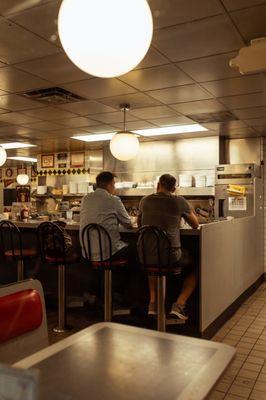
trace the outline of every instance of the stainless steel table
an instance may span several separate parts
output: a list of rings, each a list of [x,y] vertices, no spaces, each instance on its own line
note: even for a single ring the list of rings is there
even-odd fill
[[[235,353],[235,349],[227,345],[198,339],[110,323],[100,323],[85,329],[15,364],[15,366],[27,369],[31,367],[40,369],[40,400],[108,400],[145,400],[157,399],[170,400],[203,400],[232,359]]]

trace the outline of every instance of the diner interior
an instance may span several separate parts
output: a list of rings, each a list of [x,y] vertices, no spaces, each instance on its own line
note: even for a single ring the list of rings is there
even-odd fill
[[[257,0],[0,0],[0,380],[0,400],[96,399],[266,400],[266,199],[264,166],[266,158],[266,1]],[[183,254],[188,254],[196,283],[185,302],[186,311],[173,312],[177,294],[185,290],[189,270],[175,273],[170,263],[171,241],[167,229],[156,223],[157,219],[172,218],[170,209],[160,209],[160,218],[154,213],[150,223],[145,223],[145,204],[164,188],[164,175],[175,178],[170,196],[181,196],[188,209],[180,215],[176,229]],[[112,230],[97,215],[103,189],[114,203],[123,208],[128,223],[117,216],[115,228],[118,236],[131,250],[131,254],[114,259]],[[103,172],[112,174],[105,187],[101,180]],[[169,258],[167,263],[162,255],[162,246],[168,246]],[[152,245],[156,248],[156,261],[146,262],[152,254]],[[152,299],[151,281],[156,289],[154,305]],[[111,181],[115,184],[115,192],[106,189]],[[95,246],[100,249],[98,258],[93,257]],[[103,257],[103,246],[111,253]],[[191,223],[190,213],[197,222]]]

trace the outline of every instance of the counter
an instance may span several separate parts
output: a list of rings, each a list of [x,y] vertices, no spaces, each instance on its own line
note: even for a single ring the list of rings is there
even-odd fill
[[[180,229],[182,246],[194,251],[197,257],[196,261],[199,271],[199,282],[196,302],[198,318],[198,329],[201,336],[210,338],[217,330],[233,313],[248,294],[257,287],[264,275],[263,259],[262,222],[259,217],[247,217],[210,223],[203,225],[198,229]],[[16,222],[17,226],[23,229],[26,241],[38,245],[35,230],[41,221]],[[80,252],[78,235],[79,223],[68,223],[66,227],[73,239],[73,244]],[[120,232],[123,240],[136,242],[136,227],[130,230],[121,227]],[[84,273],[81,267],[80,274]]]

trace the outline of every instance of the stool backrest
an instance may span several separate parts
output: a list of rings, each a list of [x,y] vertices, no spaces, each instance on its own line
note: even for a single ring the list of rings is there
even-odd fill
[[[44,222],[39,225],[37,230],[38,234],[39,249],[40,251],[41,259],[44,263],[52,259],[54,263],[62,263],[66,258],[66,248],[64,234],[63,230],[55,223],[51,222]]]
[[[11,364],[34,353],[48,345],[48,336],[46,314],[43,291],[41,283],[37,280],[26,280],[0,287],[0,362]]]
[[[98,261],[102,262],[107,260],[111,260],[112,254],[112,243],[111,238],[109,234],[105,228],[98,224],[92,223],[87,225],[83,228],[80,236],[81,240],[81,243],[83,251],[83,255],[86,260],[90,262],[94,261]]]
[[[166,268],[170,267],[171,249],[171,244],[169,239],[167,235],[163,230],[158,227],[152,226],[142,226],[138,231],[138,243],[137,241],[138,256],[139,260],[143,267],[149,269],[149,267],[153,267],[158,268],[159,271]]]
[[[20,258],[22,259],[23,252],[22,241],[22,237],[21,233],[19,229],[15,224],[10,221],[6,220],[4,220],[0,222],[0,252],[3,258],[5,258],[5,254],[7,251],[11,252],[12,256],[12,258],[16,259]]]

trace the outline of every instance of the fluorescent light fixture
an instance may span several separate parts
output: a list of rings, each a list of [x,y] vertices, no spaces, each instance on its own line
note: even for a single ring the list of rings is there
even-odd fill
[[[112,139],[112,137],[118,132],[112,132],[108,133],[94,134],[86,135],[82,135],[70,137],[73,139],[74,139],[87,142],[107,141],[108,141]]]
[[[182,133],[187,133],[196,132],[207,131],[208,129],[198,124],[193,124],[189,125],[183,125],[171,126],[159,128],[153,128],[133,131],[133,132],[142,136],[155,136],[168,135]]]
[[[7,150],[10,149],[16,149],[25,148],[36,147],[36,145],[28,144],[30,143],[15,142],[12,142],[8,143],[0,143],[0,146]]]
[[[168,135],[182,133],[186,133],[199,132],[208,131],[208,129],[204,127],[199,124],[192,124],[188,125],[184,125],[170,126],[159,128],[153,128],[140,130],[136,130],[132,131],[134,133],[138,135],[145,136],[155,136]],[[94,134],[74,136],[70,138],[74,139],[79,140],[87,142],[106,141],[113,139],[111,138],[118,132],[111,132],[109,133]]]
[[[24,162],[37,162],[37,158],[26,157],[22,156],[15,156],[13,157],[8,157],[9,160],[26,161]]]

